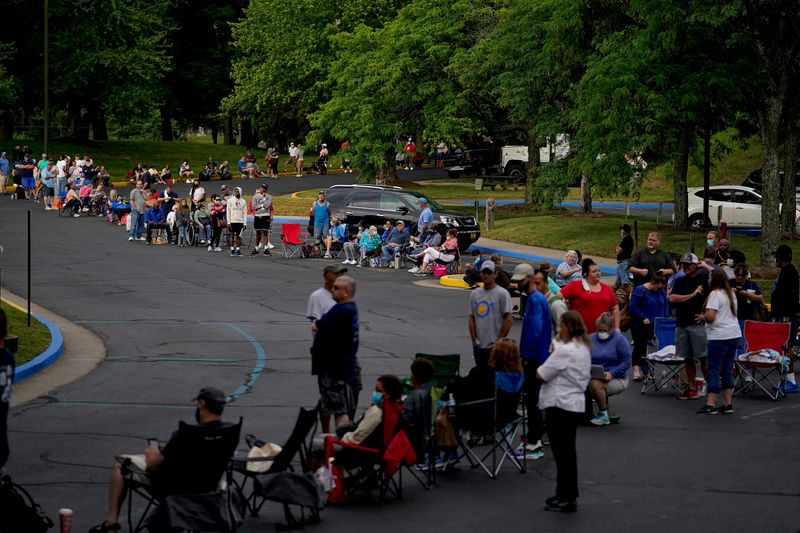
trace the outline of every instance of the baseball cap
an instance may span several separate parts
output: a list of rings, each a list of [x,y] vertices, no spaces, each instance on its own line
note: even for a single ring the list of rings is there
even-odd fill
[[[425,197],[421,197],[417,199],[417,203],[423,203],[427,204],[428,203],[426,198]]]
[[[631,226],[628,224],[624,224],[620,226],[619,225],[619,229],[625,231],[626,233],[630,233],[631,231]]]
[[[217,403],[222,404],[226,403],[226,395],[220,390],[216,388],[212,387],[205,387],[200,390],[198,394],[193,400],[200,400],[209,401]]]
[[[397,226],[401,225],[405,226],[405,225],[404,221],[400,220],[398,220],[396,224]]]
[[[341,273],[346,272],[349,270],[345,267],[344,267],[340,264],[330,264],[326,266],[323,268],[324,273]]]
[[[228,189],[228,186],[225,184],[224,183],[221,187],[222,190]]]
[[[778,246],[772,254],[777,257],[787,259],[792,259],[792,250],[787,244],[783,244]]]
[[[484,261],[481,265],[481,272],[485,271],[487,270],[491,272],[495,272],[496,271],[496,267],[494,262],[490,260],[486,260],[488,261]]]
[[[690,252],[683,255],[680,260],[681,264],[697,264],[699,260],[697,256],[693,253]]]
[[[513,274],[510,281],[519,281],[525,278],[534,274],[535,268],[531,264],[525,263],[521,263],[516,266]]]

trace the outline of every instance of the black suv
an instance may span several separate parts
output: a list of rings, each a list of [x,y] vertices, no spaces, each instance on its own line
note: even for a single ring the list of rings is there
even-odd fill
[[[492,174],[498,172],[500,161],[500,149],[473,149],[462,151],[456,151],[447,153],[444,158],[444,167],[451,179],[457,178],[463,175],[474,175],[478,176]]]
[[[335,185],[325,190],[327,200],[331,203],[332,214],[354,227],[362,220],[381,229],[387,219],[395,223],[400,219],[416,234],[419,216],[421,212],[417,199],[426,195],[392,186],[358,185]],[[426,197],[428,205],[433,213],[433,222],[443,224],[458,231],[459,248],[464,251],[480,237],[480,228],[475,217],[456,212],[449,211],[433,200]]]

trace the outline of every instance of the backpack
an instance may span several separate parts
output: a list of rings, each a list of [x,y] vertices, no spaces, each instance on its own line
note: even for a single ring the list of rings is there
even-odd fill
[[[53,522],[44,514],[40,506],[34,502],[29,493],[11,480],[10,476],[5,475],[0,478],[0,533],[44,533],[53,526]]]

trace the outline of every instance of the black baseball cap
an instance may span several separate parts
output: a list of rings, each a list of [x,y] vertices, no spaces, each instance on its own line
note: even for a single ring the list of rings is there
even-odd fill
[[[620,226],[619,225],[619,229],[625,231],[626,233],[630,233],[631,231],[631,226],[628,224],[624,224]]]
[[[212,387],[205,387],[200,390],[198,394],[193,400],[201,400],[213,402],[220,404],[226,403],[226,395],[220,390],[216,388]]]

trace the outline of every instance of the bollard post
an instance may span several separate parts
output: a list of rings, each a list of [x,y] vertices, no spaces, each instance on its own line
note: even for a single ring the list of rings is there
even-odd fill
[[[485,227],[489,230],[494,229],[494,211],[496,203],[494,199],[490,198],[485,201]]]
[[[634,219],[634,238],[636,249],[640,248],[639,247],[638,230],[638,221]]]
[[[656,223],[659,224],[662,213],[663,206],[663,202],[659,202],[659,205],[657,215]]]
[[[480,201],[476,200],[474,202],[474,218],[477,220],[475,221],[479,220],[479,202]]]
[[[626,219],[630,217],[630,202],[628,201],[626,201]]]
[[[27,327],[31,328],[31,210],[28,208],[27,215]]]

